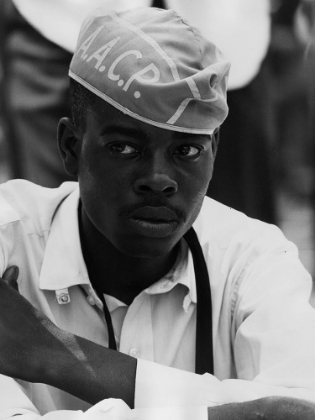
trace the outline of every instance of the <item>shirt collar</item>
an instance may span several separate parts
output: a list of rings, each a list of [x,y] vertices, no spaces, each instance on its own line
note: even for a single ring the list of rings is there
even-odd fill
[[[184,298],[182,307],[186,313],[191,303],[196,303],[196,291],[195,276],[192,257],[191,253],[186,242],[182,240],[180,246],[179,254],[173,267],[164,277],[142,292],[151,295],[167,293],[180,283],[188,289],[188,292]],[[111,312],[122,306],[126,307],[127,305],[110,295],[103,295],[106,297],[106,301],[109,311]]]
[[[187,312],[189,306],[191,302],[197,303],[195,274],[194,269],[192,255],[186,241],[182,239],[180,243],[180,250],[176,261],[172,269],[161,279],[148,288],[144,292],[152,295],[155,294],[159,294],[168,292],[173,289],[176,285],[180,284],[184,286],[188,289],[188,292],[184,299],[183,304],[183,309]]]
[[[60,205],[55,214],[52,223],[46,246],[43,262],[40,275],[40,289],[55,290],[67,288],[79,284],[90,284],[89,278],[81,249],[78,222],[79,188],[76,188]]]
[[[40,276],[40,289],[51,290],[55,290],[66,289],[75,285],[91,285],[82,253],[78,225],[78,209],[80,193],[78,187],[61,203],[54,216],[47,242],[42,266]],[[192,255],[185,240],[181,240],[179,253],[173,268],[162,278],[144,291],[149,294],[155,294],[168,292],[178,284],[187,287],[188,291],[183,302],[183,308],[186,312],[191,302],[196,303],[196,291],[195,276]]]

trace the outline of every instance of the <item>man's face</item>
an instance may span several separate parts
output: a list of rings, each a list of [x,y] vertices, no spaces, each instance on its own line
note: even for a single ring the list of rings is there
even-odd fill
[[[96,104],[91,111],[87,112],[86,131],[81,135],[80,155],[78,161],[78,172],[83,209],[94,226],[121,252],[127,255],[140,258],[150,258],[164,255],[170,251],[191,226],[199,213],[212,174],[214,159],[210,136],[182,133],[159,128],[129,117],[97,98]]]

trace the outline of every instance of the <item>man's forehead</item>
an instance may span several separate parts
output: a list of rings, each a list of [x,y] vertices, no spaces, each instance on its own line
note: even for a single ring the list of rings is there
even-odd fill
[[[173,11],[150,8],[143,8],[117,13],[104,14],[100,11],[96,12],[84,22],[69,72],[71,77],[104,100],[131,117],[159,127],[187,133],[210,134],[222,123],[227,114],[226,91],[229,64],[215,46]]]
[[[158,127],[136,119],[120,111],[114,107],[98,98],[96,98],[95,102],[89,110],[87,114],[87,128],[93,131],[96,129],[99,135],[117,134],[121,134],[142,140],[150,140],[151,137],[157,136],[161,139],[168,138],[178,142],[199,141],[207,142],[212,140],[212,136],[208,134],[199,134],[182,132]]]

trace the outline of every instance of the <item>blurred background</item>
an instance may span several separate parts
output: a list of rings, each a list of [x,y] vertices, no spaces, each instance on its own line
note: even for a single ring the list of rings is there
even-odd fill
[[[186,17],[208,37],[215,42],[232,63],[228,95],[230,114],[221,129],[220,147],[215,167],[215,174],[208,191],[208,195],[251,216],[279,226],[288,238],[298,245],[302,262],[311,274],[315,274],[314,254],[315,250],[315,191],[314,186],[315,152],[314,148],[315,128],[315,0],[73,0],[1,0],[0,5],[0,183],[13,178],[24,178],[48,187],[57,187],[60,183],[69,179],[63,171],[56,147],[56,131],[59,118],[69,115],[67,71],[81,22],[90,9],[100,6],[118,10],[141,6],[173,8]]]

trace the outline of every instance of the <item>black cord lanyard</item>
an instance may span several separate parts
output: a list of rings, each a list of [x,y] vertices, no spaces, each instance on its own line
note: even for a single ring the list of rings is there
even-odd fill
[[[164,0],[153,0],[151,6],[152,7],[154,7],[163,9],[167,8],[165,6],[165,4]]]
[[[192,254],[194,266],[197,295],[197,302],[196,341],[195,373],[200,374],[209,373],[214,375],[213,344],[212,319],[212,306],[210,282],[207,268],[201,247],[195,230],[191,227],[189,231],[184,235]]]
[[[103,309],[106,322],[108,331],[108,348],[115,350],[117,350],[117,346],[115,338],[113,326],[111,316],[104,297],[103,293],[95,289],[97,294],[99,297],[103,304]]]
[[[195,367],[195,373],[200,374],[209,373],[214,375],[213,349],[212,326],[212,308],[210,282],[207,268],[198,238],[193,228],[189,228],[191,229],[184,235],[192,254],[195,273],[197,296],[197,310],[196,333],[196,344]],[[117,351],[117,347],[110,313],[106,304],[103,293],[95,289],[103,304],[105,319],[107,324],[109,340],[109,348]]]

